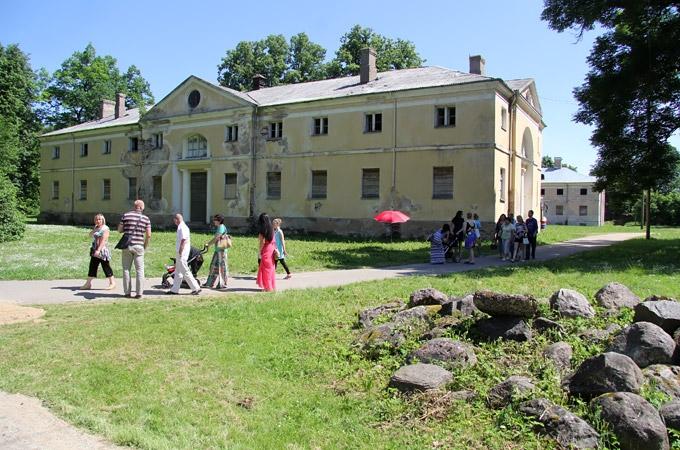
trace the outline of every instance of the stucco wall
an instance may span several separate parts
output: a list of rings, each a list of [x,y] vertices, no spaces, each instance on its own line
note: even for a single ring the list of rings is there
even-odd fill
[[[549,223],[556,224],[581,225],[587,225],[598,226],[603,224],[604,194],[592,190],[592,183],[549,183],[545,182],[541,185],[545,193],[542,200],[544,214]],[[581,205],[587,207],[587,215],[583,216],[579,214]],[[559,205],[563,207],[563,215],[556,215],[556,207]],[[587,195],[580,195],[581,189],[587,189]],[[557,195],[557,189],[563,189],[563,195]]]

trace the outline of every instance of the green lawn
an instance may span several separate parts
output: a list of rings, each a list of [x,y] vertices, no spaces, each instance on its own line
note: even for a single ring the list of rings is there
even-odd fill
[[[404,354],[384,355],[376,360],[365,359],[353,343],[359,331],[354,328],[357,310],[396,298],[406,299],[414,289],[431,286],[454,296],[484,288],[546,297],[560,288],[575,288],[592,299],[595,292],[609,281],[621,281],[643,298],[654,293],[680,298],[679,270],[680,230],[674,229],[655,230],[653,241],[636,239],[607,248],[541,264],[499,267],[441,277],[412,277],[333,288],[250,295],[236,295],[175,301],[147,300],[48,306],[44,322],[0,327],[0,389],[39,397],[62,418],[121,444],[153,449],[178,448],[290,449],[335,448],[397,449],[464,448],[543,449],[553,445],[532,433],[532,424],[510,408],[490,412],[483,398],[490,387],[512,374],[525,374],[536,380],[541,395],[585,415],[584,403],[570,403],[560,391],[555,373],[539,356],[544,345],[561,337],[573,344],[576,363],[603,348],[580,340],[576,334],[591,325],[603,327],[612,321],[630,323],[630,311],[618,317],[567,321],[565,336],[540,336],[529,343],[475,343],[479,364],[457,372],[449,390],[469,388],[481,394],[477,401],[443,404],[425,397],[405,398],[385,389],[390,375],[404,360]],[[453,338],[469,340],[465,323],[451,332]],[[645,396],[658,402],[660,395],[646,391]],[[408,341],[405,352],[417,342]]]
[[[88,236],[89,228],[67,226],[29,224],[24,239],[17,242],[0,243],[0,280],[57,279],[82,278],[86,276],[89,260],[88,251],[90,243]],[[293,272],[383,266],[429,261],[429,244],[423,240],[403,240],[391,242],[383,240],[326,236],[310,236],[292,235],[287,237],[288,263]],[[153,233],[151,244],[146,256],[146,276],[151,277],[160,277],[175,251],[175,232],[157,231]],[[257,237],[235,235],[233,248],[229,250],[229,271],[234,274],[256,273],[257,269]],[[540,236],[539,243],[552,243],[592,234],[627,231],[639,231],[634,227],[608,226],[603,227],[549,226]],[[192,244],[199,247],[212,237],[204,233],[192,233]],[[120,276],[120,252],[114,250],[113,268],[116,276]],[[113,230],[110,240],[112,248],[121,236]],[[201,273],[206,273],[212,253],[207,253],[207,262]],[[491,253],[485,244],[484,253]]]

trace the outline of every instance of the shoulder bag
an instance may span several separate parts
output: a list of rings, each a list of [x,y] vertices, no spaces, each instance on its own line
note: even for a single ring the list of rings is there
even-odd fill
[[[116,249],[127,249],[131,244],[132,236],[124,232],[120,239],[115,246]],[[133,228],[134,230],[137,227],[141,219],[141,212],[138,219]]]
[[[226,249],[231,248],[233,243],[232,242],[231,236],[226,233],[224,233],[218,238],[217,243],[217,247],[222,250]]]

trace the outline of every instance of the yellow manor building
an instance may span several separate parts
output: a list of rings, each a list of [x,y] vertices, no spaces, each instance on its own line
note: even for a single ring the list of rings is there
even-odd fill
[[[102,211],[113,224],[139,197],[145,200],[153,225],[171,225],[172,214],[180,211],[191,225],[205,225],[215,213],[224,214],[230,229],[244,229],[262,212],[283,218],[288,229],[349,234],[375,235],[384,233],[386,227],[372,219],[381,210],[398,209],[412,216],[401,232],[408,236],[422,235],[450,221],[456,210],[477,212],[487,228],[503,213],[525,214],[530,208],[540,212],[540,172],[543,120],[534,80],[504,80],[486,76],[483,57],[471,56],[469,73],[434,66],[377,73],[373,50],[362,50],[361,75],[266,88],[262,76],[253,77],[253,90],[241,93],[191,76],[142,116],[137,109],[125,110],[123,96],[101,102],[101,119],[44,134],[41,139],[41,221],[91,223],[94,214]]]

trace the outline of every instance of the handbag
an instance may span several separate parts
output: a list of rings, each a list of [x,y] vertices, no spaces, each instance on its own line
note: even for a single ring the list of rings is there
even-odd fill
[[[232,247],[233,243],[230,235],[229,235],[225,233],[220,236],[217,241],[217,247],[222,250],[227,249]]]
[[[120,239],[117,243],[114,248],[117,249],[126,249],[131,245],[132,237],[133,236],[126,234],[128,233],[123,233],[123,234]],[[136,228],[139,223],[141,219],[141,213],[138,215],[140,216],[132,229]]]
[[[522,242],[524,245],[528,245],[529,243],[529,239],[526,237],[524,237],[522,241]]]

